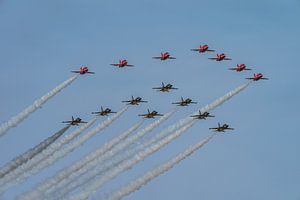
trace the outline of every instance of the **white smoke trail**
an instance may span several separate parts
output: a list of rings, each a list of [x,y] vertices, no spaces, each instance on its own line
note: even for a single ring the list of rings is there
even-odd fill
[[[112,148],[126,138],[140,127],[144,121],[143,119],[142,121],[136,124],[123,133],[106,143],[95,151],[87,155],[82,159],[73,164],[69,167],[64,169],[59,172],[53,177],[49,179],[41,184],[35,189],[33,191],[29,192],[26,194],[21,195],[21,199],[36,199],[40,198],[40,199],[46,196],[46,192],[51,193],[49,192],[53,191],[57,193],[58,188],[63,187],[70,181],[68,178],[70,174],[74,173],[85,165],[93,160],[98,157],[101,156]],[[49,191],[47,190],[52,189]]]
[[[85,130],[91,126],[96,122],[97,118],[95,118],[90,121],[82,126],[81,126],[70,134],[55,142],[50,145],[43,151],[35,156],[35,157],[19,167],[11,173],[10,173],[6,175],[0,179],[0,195],[4,192],[10,187],[15,185],[22,181],[27,179],[24,174],[26,171],[30,171],[34,168],[40,164],[46,159],[60,149],[65,145],[69,143],[77,137]],[[17,178],[19,178],[19,182],[15,182]]]
[[[127,160],[126,161],[121,163],[107,172],[101,177],[95,177],[96,180],[91,184],[86,186],[82,192],[69,198],[71,200],[81,200],[88,199],[98,188],[121,173],[131,168],[136,164],[144,159],[148,156],[154,153],[163,147],[168,144],[183,133],[195,123],[193,121],[179,129],[172,134],[157,142],[147,147],[143,150],[135,154],[131,159]]]
[[[29,177],[39,172],[43,169],[51,165],[58,160],[66,156],[77,148],[84,144],[87,140],[94,136],[99,132],[106,128],[122,115],[128,108],[128,106],[126,106],[120,111],[114,115],[110,118],[109,118],[87,133],[83,135],[72,143],[68,145],[64,148],[55,152],[54,154],[49,157],[41,163],[28,172],[26,172],[21,176],[16,178],[16,180],[8,186],[3,188],[5,189],[0,188],[0,194],[2,193],[1,192],[6,190],[9,187],[24,181],[25,180]]]
[[[212,103],[208,105],[201,109],[201,112],[207,112],[219,106],[232,97],[240,92],[247,87],[250,83],[247,83],[227,93],[223,96],[216,100]],[[155,140],[158,140],[164,137],[165,137],[176,130],[177,128],[177,130],[183,127],[184,128],[185,126],[189,128],[189,127],[193,125],[193,121],[195,121],[196,120],[190,117],[188,117],[184,119],[179,121],[179,122],[169,127],[165,130],[161,132],[161,133],[157,135]],[[99,181],[95,182],[95,187],[101,185],[105,183],[105,181],[107,181],[110,179],[105,180],[106,179],[102,178],[100,178],[100,181]],[[81,193],[85,195],[82,196],[86,196],[87,193],[91,192],[93,187],[89,187],[89,185],[87,189],[89,191]],[[113,175],[115,176],[111,176],[112,178],[117,175]],[[85,179],[83,179],[79,181],[83,181]],[[90,172],[96,172],[94,171],[96,170],[92,171]],[[101,182],[101,179],[102,181],[104,182]],[[104,181],[103,180],[102,179],[104,179]]]
[[[41,152],[58,139],[66,131],[67,131],[70,126],[66,126],[56,133],[46,139],[36,146],[30,149],[24,153],[17,157],[12,160],[5,165],[0,169],[0,178],[1,178],[15,169],[26,162],[31,159],[39,153]]]
[[[95,159],[89,163],[88,163],[82,168],[77,171],[77,172],[70,175],[69,180],[75,179],[77,176],[77,180],[65,186],[61,195],[63,195],[66,193],[83,184],[87,181],[88,177],[80,177],[80,176],[85,174],[90,171],[91,171],[91,169],[99,165],[104,167],[107,166],[107,162],[103,162],[111,158],[123,150],[130,145],[137,141],[148,133],[152,131],[153,129],[172,116],[177,110],[177,108],[166,114],[137,133],[128,138],[124,141],[119,144],[102,156]],[[92,170],[97,172],[97,169]]]
[[[190,147],[183,152],[179,154],[178,155],[167,162],[157,167],[150,171],[149,171],[142,176],[132,181],[127,185],[118,190],[117,190],[109,195],[108,198],[104,198],[102,199],[109,200],[119,200],[137,190],[141,188],[141,187],[149,182],[158,176],[169,170],[181,161],[188,157],[189,156],[209,142],[215,135],[217,133],[215,133],[210,136]]]
[[[8,121],[0,125],[0,137],[4,135],[9,129],[16,126],[32,113],[42,106],[45,103],[52,97],[54,96],[63,89],[72,83],[78,76],[79,75],[75,75],[67,80],[39,99],[35,101],[34,102],[33,104],[29,106],[21,112],[20,113],[13,117]]]

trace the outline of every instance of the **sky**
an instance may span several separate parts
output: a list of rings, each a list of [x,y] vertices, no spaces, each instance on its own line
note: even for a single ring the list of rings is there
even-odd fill
[[[103,132],[90,140],[67,157],[20,185],[11,189],[4,195],[2,199],[12,199],[76,160],[127,129],[140,120],[137,115],[145,112],[149,108],[165,113],[174,108],[171,102],[179,100],[181,96],[191,98],[199,104],[181,109],[170,119],[155,130],[153,134],[187,116],[231,90],[247,82],[244,78],[258,72],[265,74],[270,80],[253,83],[243,92],[212,112],[216,118],[198,122],[183,136],[106,185],[92,198],[95,199],[127,183],[147,171],[171,158],[193,144],[210,134],[208,128],[220,123],[228,123],[236,129],[232,133],[217,136],[207,145],[165,174],[157,178],[125,199],[173,199],[221,199],[240,200],[265,199],[282,200],[289,199],[300,200],[300,144],[300,136],[296,131],[298,127],[300,93],[298,55],[300,51],[300,0],[256,0],[250,1],[228,0],[205,1],[193,0],[180,1],[154,0],[103,1],[63,0],[42,1],[34,0],[21,1],[11,0],[0,0],[0,51],[1,59],[0,88],[1,92],[0,123],[4,122],[21,111],[35,100],[71,76],[70,70],[76,70],[82,65],[87,65],[96,75],[80,76],[77,80],[0,139],[0,166],[38,143],[63,127],[60,122],[78,116],[85,120],[93,119],[90,113],[104,106],[118,111],[125,106],[120,101],[128,99],[132,95],[142,97],[150,103],[136,107],[131,107],[126,113]],[[199,54],[189,50],[201,44],[207,44],[218,53],[226,53],[233,61],[216,62],[208,60],[215,53]],[[160,85],[162,81],[172,84],[180,89],[171,93],[163,94],[150,89]],[[164,62],[150,59],[164,51],[168,51],[178,59]],[[244,63],[254,70],[249,72],[236,73],[226,69],[239,63]],[[137,67],[120,69],[108,65],[124,58]]]

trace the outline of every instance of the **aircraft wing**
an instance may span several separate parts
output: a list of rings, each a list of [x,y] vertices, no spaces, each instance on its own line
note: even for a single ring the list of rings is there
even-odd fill
[[[208,129],[214,130],[218,130],[218,128],[210,128]]]
[[[253,69],[246,68],[243,70],[251,70]]]
[[[229,70],[237,70],[237,68],[229,68]]]
[[[233,60],[230,58],[224,58],[224,60]]]
[[[201,49],[191,49],[191,51],[199,51]]]
[[[83,121],[78,122],[81,123],[87,123],[89,122]]]
[[[73,73],[80,73],[80,71],[70,71]]]
[[[119,64],[111,64],[109,65],[115,66],[119,66]]]
[[[154,59],[161,59],[161,57],[151,57]]]
[[[156,88],[151,88],[154,89],[164,89],[161,87],[154,87]]]
[[[254,78],[245,78],[249,80],[254,80]]]
[[[125,65],[128,67],[134,67],[134,65]]]
[[[270,80],[267,78],[260,78],[264,80]]]
[[[91,74],[95,74],[95,72],[85,72]]]
[[[174,57],[169,57],[169,59],[177,59]]]
[[[206,51],[210,52],[214,52],[216,50],[207,49]]]
[[[217,60],[219,58],[209,58],[207,59],[213,60]]]

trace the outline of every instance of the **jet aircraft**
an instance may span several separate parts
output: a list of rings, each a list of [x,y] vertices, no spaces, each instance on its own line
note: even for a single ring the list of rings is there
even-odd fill
[[[140,97],[136,97],[135,99],[132,95],[131,100],[121,101],[129,104],[126,105],[139,105],[139,103],[147,103],[148,101],[141,100],[143,99]]]
[[[166,60],[171,59],[177,59],[175,57],[171,57],[170,53],[168,52],[164,52],[166,53],[160,53],[162,54],[158,57],[151,57],[154,59]]]
[[[155,89],[162,92],[168,92],[173,89],[177,90],[179,88],[174,88],[172,84],[167,84],[165,85],[162,81],[162,86],[160,87],[155,87],[151,89]]]
[[[68,123],[70,125],[74,125],[72,126],[76,125],[77,126],[82,123],[86,123],[88,122],[82,121],[82,119],[78,117],[79,118],[74,119],[73,115],[72,117],[72,120],[70,121],[64,121],[61,123]]]
[[[101,111],[93,112],[91,113],[94,114],[95,114],[99,116],[108,116],[108,114],[116,113],[117,112],[113,112],[110,108],[103,109],[102,105],[101,107]]]
[[[128,61],[126,60],[119,60],[119,63],[115,64],[111,64],[109,65],[115,66],[120,68],[127,67],[125,66],[130,67],[134,67],[134,65],[132,65],[128,64]]]
[[[247,79],[255,81],[262,80],[270,80],[267,78],[262,77],[264,76],[264,75],[260,73],[256,74],[254,74],[253,77],[249,78],[245,78]]]
[[[149,112],[146,114],[141,114],[137,116],[143,116],[145,118],[155,118],[157,116],[163,116],[163,115],[158,113],[158,112],[154,110],[151,112],[150,112],[149,108],[147,111]]]
[[[209,49],[209,47],[210,46],[206,45],[201,46],[200,44],[199,48],[191,49],[191,51],[198,51],[200,53],[209,52],[213,52],[216,50]]]
[[[252,70],[248,68],[247,68],[245,64],[236,64],[238,65],[234,68],[229,68],[229,70],[234,70],[238,72],[240,72],[246,70]]]
[[[70,72],[77,73],[78,73],[82,75],[85,74],[89,73],[90,74],[96,74],[94,72],[90,72],[88,68],[89,67],[80,67],[80,70],[78,71],[72,71]]]
[[[190,98],[184,99],[182,98],[184,97],[181,97],[181,101],[179,102],[175,102],[171,104],[177,104],[179,106],[188,106],[190,104],[195,104],[198,102],[193,102]]]
[[[234,128],[230,128],[228,124],[223,124],[221,127],[220,123],[218,123],[218,127],[210,128],[208,128],[217,132],[225,132],[227,130],[234,130]]]
[[[217,54],[216,57],[212,58],[209,58],[207,59],[219,61],[226,60],[233,60],[231,58],[227,58],[225,54],[223,53],[221,54]]]
[[[201,111],[199,111],[199,114],[190,116],[193,117],[195,119],[202,119],[206,120],[207,117],[216,117],[212,115],[209,115],[211,114],[207,112],[201,113]]]

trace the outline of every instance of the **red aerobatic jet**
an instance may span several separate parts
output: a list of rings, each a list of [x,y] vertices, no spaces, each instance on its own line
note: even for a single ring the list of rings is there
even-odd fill
[[[268,78],[265,78],[263,77],[264,75],[260,73],[256,74],[254,74],[254,76],[250,78],[245,78],[247,79],[255,81],[262,80],[268,80]]]
[[[250,70],[252,69],[246,68],[246,65],[244,64],[237,64],[236,68],[229,68],[229,70],[234,70],[238,72],[240,72],[246,70]]]
[[[123,60],[119,60],[119,63],[117,64],[111,64],[109,65],[115,66],[120,68],[127,67],[125,66],[130,67],[134,67],[134,65],[131,65],[127,63],[129,62],[125,59]]]
[[[171,57],[169,52],[164,52],[166,53],[161,53],[161,56],[157,57],[153,57],[153,59],[167,60],[168,59],[177,59],[175,57]]]
[[[88,67],[80,67],[80,70],[78,71],[72,71],[70,72],[77,73],[78,73],[82,75],[87,73],[92,74],[96,74],[93,72],[89,72],[89,71]]]
[[[209,47],[210,46],[206,45],[201,46],[200,44],[199,48],[193,49],[190,50],[193,51],[198,51],[200,53],[209,52],[213,52],[216,50],[209,49]]]
[[[218,61],[227,60],[232,60],[232,59],[225,57],[227,56],[223,53],[221,54],[217,54],[216,56],[218,57],[212,58],[207,58],[209,59]]]

